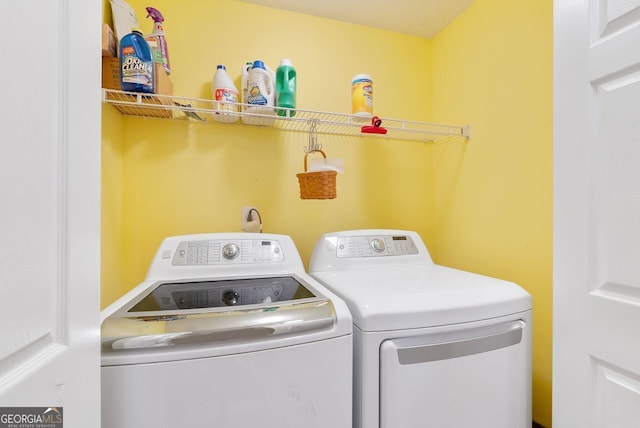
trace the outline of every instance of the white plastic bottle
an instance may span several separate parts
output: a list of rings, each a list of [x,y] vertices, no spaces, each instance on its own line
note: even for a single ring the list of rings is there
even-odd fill
[[[239,117],[238,110],[238,91],[232,80],[228,75],[224,65],[218,65],[212,83],[212,91],[213,107],[214,113],[212,113],[214,120],[220,122],[231,123],[237,121]]]
[[[246,106],[248,94],[248,75],[253,65],[251,61],[245,63],[242,67],[241,74],[241,86],[242,84],[241,93],[242,97],[241,102],[243,103],[242,108],[242,112],[246,111]]]
[[[252,125],[263,125],[272,126],[275,120],[275,112],[274,108],[275,102],[275,95],[274,78],[273,74],[269,72],[262,61],[256,60],[248,74],[247,81],[247,88],[248,88],[246,113],[250,113],[252,115],[243,115],[243,122]],[[253,115],[261,115],[259,116],[251,116]]]

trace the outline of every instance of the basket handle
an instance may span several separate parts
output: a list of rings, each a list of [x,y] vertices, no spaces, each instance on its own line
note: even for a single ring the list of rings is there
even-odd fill
[[[321,150],[311,150],[305,154],[304,161],[304,172],[307,172],[307,159],[308,155],[314,152],[318,152],[322,154],[322,155],[326,160],[326,154]]]

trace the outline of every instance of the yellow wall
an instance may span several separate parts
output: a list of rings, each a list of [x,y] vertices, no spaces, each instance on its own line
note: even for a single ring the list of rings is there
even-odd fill
[[[533,368],[534,419],[545,426],[551,427],[552,236],[552,0],[477,0],[466,12],[433,40],[434,94],[434,121],[472,124],[472,138],[468,143],[460,142],[434,148],[434,207],[433,252],[438,263],[470,270],[513,281],[521,285],[531,293],[534,301]]]
[[[122,210],[123,206],[122,195],[123,156],[122,127],[122,117],[118,111],[111,107],[103,104],[102,119],[102,125],[101,210],[101,258],[102,262],[101,275],[101,301],[103,307],[125,293],[131,287],[126,287],[123,280],[122,245]]]
[[[105,127],[111,127],[113,122],[122,122],[121,159],[103,158],[107,170],[122,169],[120,179],[107,186],[121,185],[121,193],[112,195],[103,212],[106,219],[103,235],[120,235],[120,261],[103,259],[103,306],[141,281],[160,242],[165,236],[190,233],[240,231],[240,207],[250,205],[259,207],[266,232],[292,235],[306,263],[316,240],[324,232],[341,229],[391,227],[413,229],[422,233],[429,244],[432,222],[431,190],[432,186],[431,153],[428,143],[320,135],[319,140],[328,156],[344,159],[345,173],[337,177],[337,200],[300,200],[296,173],[302,172],[307,133],[285,133],[266,128],[217,124],[205,125],[127,117],[114,119],[112,114],[105,114]],[[240,67],[248,60],[262,59],[275,70],[281,58],[291,58],[298,74],[298,107],[350,114],[351,76],[365,71],[374,77],[374,113],[388,117],[422,121],[431,120],[431,40],[226,0],[190,2],[188,9],[178,2],[164,0],[153,3],[166,16],[165,29],[169,46],[175,95],[209,99],[211,81],[217,64],[225,64],[231,76],[239,83]],[[153,27],[144,10],[147,2],[130,1],[145,33]],[[119,198],[122,212],[107,212],[109,204],[117,207]],[[113,112],[115,108],[104,104],[104,109]]]
[[[329,156],[345,159],[345,174],[338,176],[338,199],[327,201],[300,201],[295,173],[302,172],[303,150],[308,138],[305,133],[284,133],[268,128],[216,124],[208,125],[124,117],[108,105],[103,105],[103,307],[141,281],[160,241],[166,236],[189,233],[239,231],[241,206],[259,206],[266,232],[288,234],[295,240],[305,263],[319,234],[330,230],[385,227],[417,230],[423,236],[436,262],[514,281],[529,290],[534,298],[534,418],[549,428],[551,419],[551,111],[552,0],[479,0],[434,40],[430,40],[247,4],[235,0],[191,1],[187,9],[179,2],[158,0],[153,4],[165,15],[175,95],[210,98],[210,82],[217,64],[225,64],[238,85],[241,65],[247,60],[262,59],[275,69],[280,58],[291,58],[298,73],[298,106],[302,108],[350,113],[350,77],[365,72],[374,76],[374,112],[385,117],[472,125],[473,138],[468,143],[459,138],[444,139],[434,144],[377,139],[320,135],[319,139]],[[145,33],[152,29],[141,0],[130,0]]]

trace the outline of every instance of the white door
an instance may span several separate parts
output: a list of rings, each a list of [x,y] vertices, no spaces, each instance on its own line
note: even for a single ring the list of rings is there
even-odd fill
[[[99,345],[100,133],[100,3],[96,1],[74,0],[2,1],[0,33],[2,62],[0,74],[0,406],[0,413],[10,412],[7,407],[62,407],[63,427],[98,427],[100,423]]]
[[[623,428],[640,427],[640,0],[555,0],[554,59],[555,66],[554,197],[554,363],[553,414],[554,428],[597,427]]]

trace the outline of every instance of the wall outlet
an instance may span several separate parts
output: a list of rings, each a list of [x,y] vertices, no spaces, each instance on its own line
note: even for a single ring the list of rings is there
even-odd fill
[[[261,222],[256,207],[242,207],[241,218],[241,229],[246,232],[256,233],[260,232],[260,224]]]

